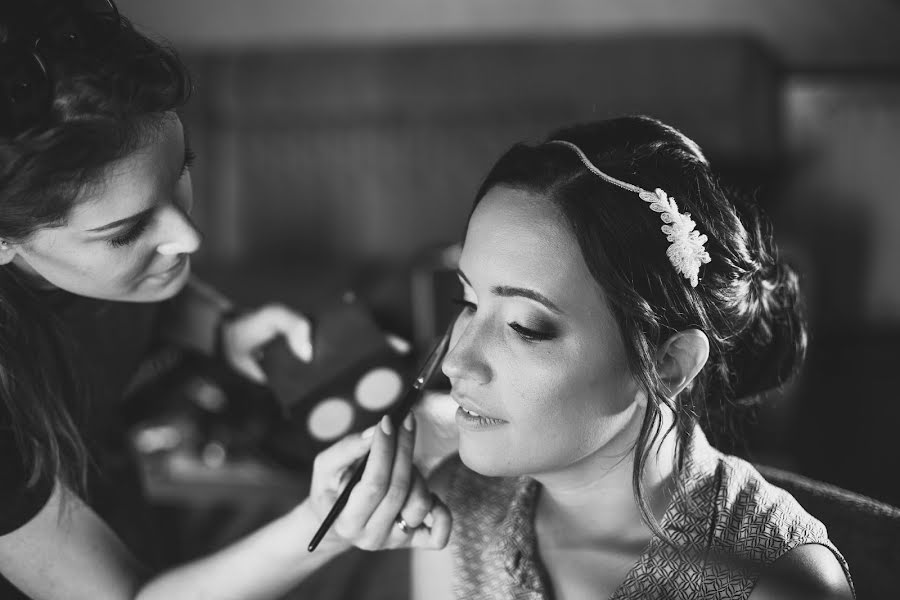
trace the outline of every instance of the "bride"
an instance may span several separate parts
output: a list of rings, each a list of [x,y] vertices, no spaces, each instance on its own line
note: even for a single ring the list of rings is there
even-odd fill
[[[443,366],[458,406],[459,451],[433,473],[432,482],[453,513],[453,531],[446,550],[413,553],[413,593],[416,598],[637,598],[684,599],[851,598],[853,594],[846,563],[827,536],[825,528],[785,492],[767,483],[748,463],[711,448],[699,424],[705,412],[782,384],[802,363],[806,341],[795,274],[780,261],[770,236],[752,207],[732,202],[717,185],[698,145],[673,128],[647,117],[626,117],[561,130],[537,146],[516,145],[500,158],[480,188],[468,226],[459,265],[463,306]]]

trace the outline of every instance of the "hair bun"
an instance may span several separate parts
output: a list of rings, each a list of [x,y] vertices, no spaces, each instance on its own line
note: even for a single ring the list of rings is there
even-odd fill
[[[739,211],[749,235],[749,249],[755,257],[753,268],[748,270],[747,326],[736,345],[730,365],[734,374],[732,382],[735,397],[739,399],[752,399],[783,385],[799,371],[805,357],[807,345],[807,329],[798,273],[778,255],[768,221],[754,208],[740,206]]]

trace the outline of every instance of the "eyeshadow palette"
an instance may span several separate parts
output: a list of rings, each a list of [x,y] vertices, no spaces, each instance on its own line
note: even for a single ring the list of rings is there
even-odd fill
[[[347,433],[361,430],[376,423],[382,414],[393,406],[401,397],[409,367],[410,357],[408,349],[395,343],[380,329],[367,309],[351,294],[347,294],[341,301],[311,315],[313,326],[313,360],[307,363],[300,361],[293,353],[284,339],[280,338],[265,349],[261,362],[272,390],[293,434],[290,441],[291,453],[308,459]]]

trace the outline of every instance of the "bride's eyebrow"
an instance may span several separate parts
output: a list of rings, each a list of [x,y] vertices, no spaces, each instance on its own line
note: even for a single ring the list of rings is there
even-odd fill
[[[534,290],[526,288],[511,286],[496,286],[491,289],[493,294],[503,297],[523,297],[534,301],[544,306],[549,310],[557,314],[562,314],[562,310],[557,307],[554,303],[545,296]]]
[[[502,297],[523,297],[536,302],[542,305],[552,312],[560,315],[564,312],[547,297],[533,289],[513,286],[495,286],[491,288],[491,292],[496,295]],[[458,276],[470,287],[472,287],[470,281],[461,269],[457,269]]]

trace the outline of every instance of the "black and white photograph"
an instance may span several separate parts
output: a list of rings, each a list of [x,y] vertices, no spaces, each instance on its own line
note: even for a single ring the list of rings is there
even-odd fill
[[[900,585],[900,0],[0,0],[0,600],[892,600]]]

